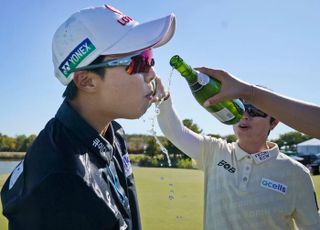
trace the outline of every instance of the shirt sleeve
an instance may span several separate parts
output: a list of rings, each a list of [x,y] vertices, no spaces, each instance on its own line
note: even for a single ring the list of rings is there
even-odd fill
[[[160,128],[166,137],[178,148],[190,157],[194,159],[198,158],[200,152],[202,148],[202,144],[204,137],[201,135],[196,133],[189,129],[185,127],[180,119],[177,114],[172,105],[171,98],[170,98],[159,105],[160,113],[157,118]]]
[[[214,165],[217,158],[216,157],[219,153],[221,154],[225,153],[224,147],[225,145],[225,141],[221,139],[213,138],[214,137],[205,136],[202,143],[201,147],[200,154],[198,154],[197,158],[195,158],[197,165],[198,168],[204,171],[206,171],[213,165]]]
[[[310,175],[306,170],[301,170],[296,177],[297,182],[297,186],[302,189],[298,189],[296,197],[296,207],[293,216],[295,220],[297,226],[302,230],[314,230],[319,229],[320,223],[320,214],[317,202],[316,194],[315,192],[313,183]]]
[[[227,149],[226,144],[224,140],[198,134],[189,129],[184,126],[173,107],[171,99],[170,98],[159,105],[160,110],[160,114],[158,116],[158,122],[161,129],[165,136],[177,147],[187,155],[195,160],[198,168],[204,171],[214,162],[214,157],[219,151],[223,151],[223,149]]]

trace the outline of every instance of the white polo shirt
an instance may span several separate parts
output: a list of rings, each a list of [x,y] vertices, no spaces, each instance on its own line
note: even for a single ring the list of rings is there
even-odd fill
[[[204,199],[205,229],[232,229],[251,230],[264,229],[268,230],[285,229],[295,229],[293,218],[297,225],[302,229],[320,229],[320,219],[316,202],[313,184],[307,168],[279,151],[278,146],[268,141],[268,145],[272,148],[267,151],[254,154],[249,154],[242,150],[237,143],[228,144],[224,140],[206,137],[203,140],[201,151],[196,160],[198,167],[204,171],[204,180],[205,192]]]

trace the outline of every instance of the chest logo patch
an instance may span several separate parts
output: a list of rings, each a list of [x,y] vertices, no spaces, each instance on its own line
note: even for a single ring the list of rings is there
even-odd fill
[[[260,186],[267,189],[274,190],[272,191],[278,192],[284,195],[286,194],[288,189],[286,185],[283,184],[266,178],[262,178],[261,181]]]
[[[254,157],[257,163],[263,162],[267,160],[271,157],[269,152],[267,151],[263,151],[265,152],[261,152],[254,154]]]
[[[129,159],[129,155],[127,152],[126,154],[122,156],[122,159],[124,167],[126,177],[127,177],[132,174],[132,169],[131,164]]]

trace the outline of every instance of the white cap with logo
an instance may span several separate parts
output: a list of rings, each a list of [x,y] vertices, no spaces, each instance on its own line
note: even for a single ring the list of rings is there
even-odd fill
[[[173,13],[165,17],[143,23],[139,23],[130,17],[125,15],[120,11],[109,5],[104,5],[106,6],[84,9],[74,14],[58,28],[54,35],[52,43],[52,52],[55,75],[65,86],[73,79],[72,70],[78,67],[82,67],[89,64],[101,55],[132,53],[149,48],[162,46],[172,38],[175,30],[175,16]]]

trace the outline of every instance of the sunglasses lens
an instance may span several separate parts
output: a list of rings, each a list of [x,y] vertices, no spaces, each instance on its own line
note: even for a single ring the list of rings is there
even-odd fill
[[[149,72],[151,67],[154,66],[154,60],[152,57],[152,50],[146,50],[140,54],[131,58],[132,60],[130,64],[126,69],[129,74],[142,73],[147,73]]]
[[[133,69],[134,65],[132,64],[133,60],[129,66],[128,65],[126,69],[127,73],[131,75],[132,73],[133,75]]]
[[[249,115],[251,117],[264,117],[264,118],[268,116],[267,114],[258,109],[252,105],[248,104],[244,104],[245,108],[245,110]]]

